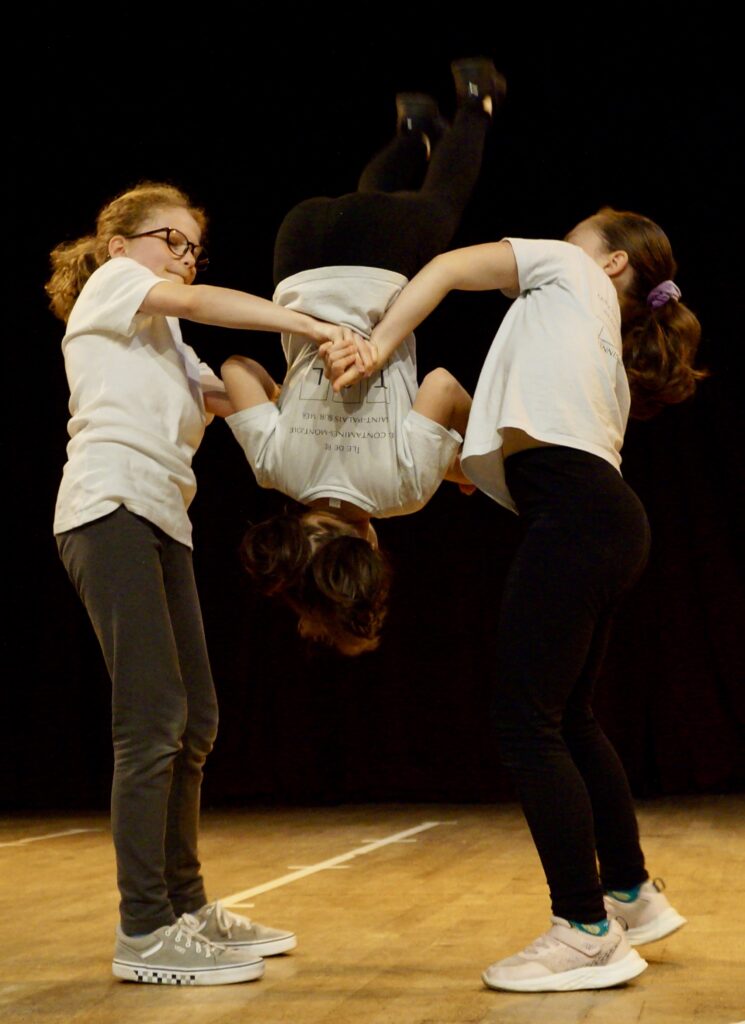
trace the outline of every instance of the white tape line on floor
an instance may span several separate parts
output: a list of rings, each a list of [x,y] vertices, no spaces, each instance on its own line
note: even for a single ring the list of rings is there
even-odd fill
[[[96,828],[76,828],[27,838],[8,842],[0,842],[0,847],[10,847],[23,846],[32,843],[73,835],[87,833],[102,832],[104,829]]]
[[[447,822],[432,821],[423,823],[415,827],[394,834],[388,837],[370,842],[346,853],[291,872],[276,879],[225,897],[220,901],[227,907],[238,905],[241,901],[286,885],[324,870],[337,867],[357,857],[371,853],[386,846],[407,841],[413,836],[441,825],[450,824]]]

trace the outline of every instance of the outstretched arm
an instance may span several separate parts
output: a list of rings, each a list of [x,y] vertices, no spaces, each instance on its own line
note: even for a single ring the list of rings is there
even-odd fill
[[[318,344],[349,341],[357,336],[348,328],[320,321],[303,313],[285,308],[270,301],[245,292],[208,285],[187,286],[169,281],[161,281],[149,291],[140,308],[140,312],[152,315],[172,316],[210,325],[247,330],[282,331],[306,335]]]
[[[450,251],[436,257],[419,272],[404,289],[372,332],[370,343],[374,347],[376,366],[382,367],[401,342],[423,321],[451,290],[471,290],[476,291],[501,289],[512,297],[519,293],[519,278],[514,254],[510,242],[500,241]],[[331,369],[335,390],[339,390],[358,378],[359,373],[354,366],[338,375]]]
[[[514,292],[519,286],[516,262],[511,245],[507,241],[479,245],[450,251],[436,257],[419,272],[405,288],[372,333],[371,341],[376,347],[379,359],[384,363],[404,338],[420,324],[451,290],[477,291],[502,289]]]

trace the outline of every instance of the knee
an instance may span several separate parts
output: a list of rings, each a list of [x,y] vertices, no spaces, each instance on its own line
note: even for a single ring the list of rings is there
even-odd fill
[[[117,764],[133,762],[141,763],[150,762],[176,755],[181,748],[181,740],[187,725],[187,705],[185,699],[164,701],[156,707],[153,702],[135,707],[122,707],[119,703],[113,710],[112,733]]]
[[[224,380],[226,375],[240,374],[249,372],[255,375],[263,370],[262,366],[255,360],[249,357],[239,354],[234,354],[227,358],[221,365],[221,374]]]
[[[574,709],[566,714],[562,726],[562,734],[567,745],[573,751],[580,752],[589,745],[595,742],[601,730],[590,708],[584,709]]]
[[[523,739],[529,732],[524,723],[517,701],[510,700],[504,693],[497,691],[491,700],[489,720],[493,737],[503,758],[513,748],[522,746]]]
[[[442,397],[454,399],[461,387],[457,380],[449,371],[442,367],[439,367],[426,374],[422,382],[421,388],[425,388],[429,391]]]
[[[507,713],[500,702],[493,702],[490,711],[490,719],[491,731],[497,753],[505,768],[512,769],[519,767],[524,759],[526,752],[536,748],[534,737],[525,729],[516,716]]]
[[[191,754],[196,760],[203,761],[211,751],[217,735],[218,725],[218,714],[217,703],[201,708],[199,714],[190,714],[188,722],[183,737],[184,750]]]
[[[123,728],[114,732],[114,752],[115,770],[119,779],[142,780],[149,779],[167,770],[183,748],[178,728],[157,728],[135,732]]]
[[[492,732],[502,754],[530,750],[558,740],[561,732],[561,722],[559,716],[544,708],[534,701],[527,700],[521,691],[510,692],[506,689],[501,689],[494,694],[490,707],[490,719]]]

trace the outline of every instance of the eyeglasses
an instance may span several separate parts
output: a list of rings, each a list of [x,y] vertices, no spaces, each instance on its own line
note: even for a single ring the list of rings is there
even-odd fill
[[[208,266],[209,260],[202,245],[191,242],[180,230],[168,227],[164,227],[139,233],[121,236],[128,239],[132,239],[151,236],[159,238],[165,242],[172,254],[178,257],[183,257],[189,250],[194,257],[196,269],[202,271]],[[162,236],[163,231],[166,237]]]

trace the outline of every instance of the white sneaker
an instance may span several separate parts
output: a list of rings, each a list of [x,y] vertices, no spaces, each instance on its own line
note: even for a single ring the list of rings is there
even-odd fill
[[[265,957],[287,952],[298,944],[294,933],[284,930],[269,927],[250,920],[225,908],[219,900],[204,906],[193,915],[198,921],[198,932],[212,942],[218,943],[232,949]]]
[[[628,943],[619,922],[611,921],[608,933],[604,936],[592,935],[572,926],[562,918],[552,917],[552,928],[520,953],[491,965],[482,975],[485,984],[492,989],[525,992],[562,991],[605,988],[623,983],[641,974],[648,965]]]
[[[148,935],[137,937],[126,936],[117,925],[116,943],[112,966],[113,975],[121,979],[146,983],[180,985],[216,985],[256,980],[264,974],[264,961],[251,952],[230,949],[211,942],[195,930],[200,924],[191,914],[184,914],[173,925],[161,927]]]
[[[677,930],[687,923],[686,919],[673,908],[663,893],[664,883],[661,879],[644,881],[637,897],[634,901],[625,900],[617,893],[606,893],[603,899],[608,917],[621,920],[627,927],[626,936],[630,945],[635,946],[658,940]]]

